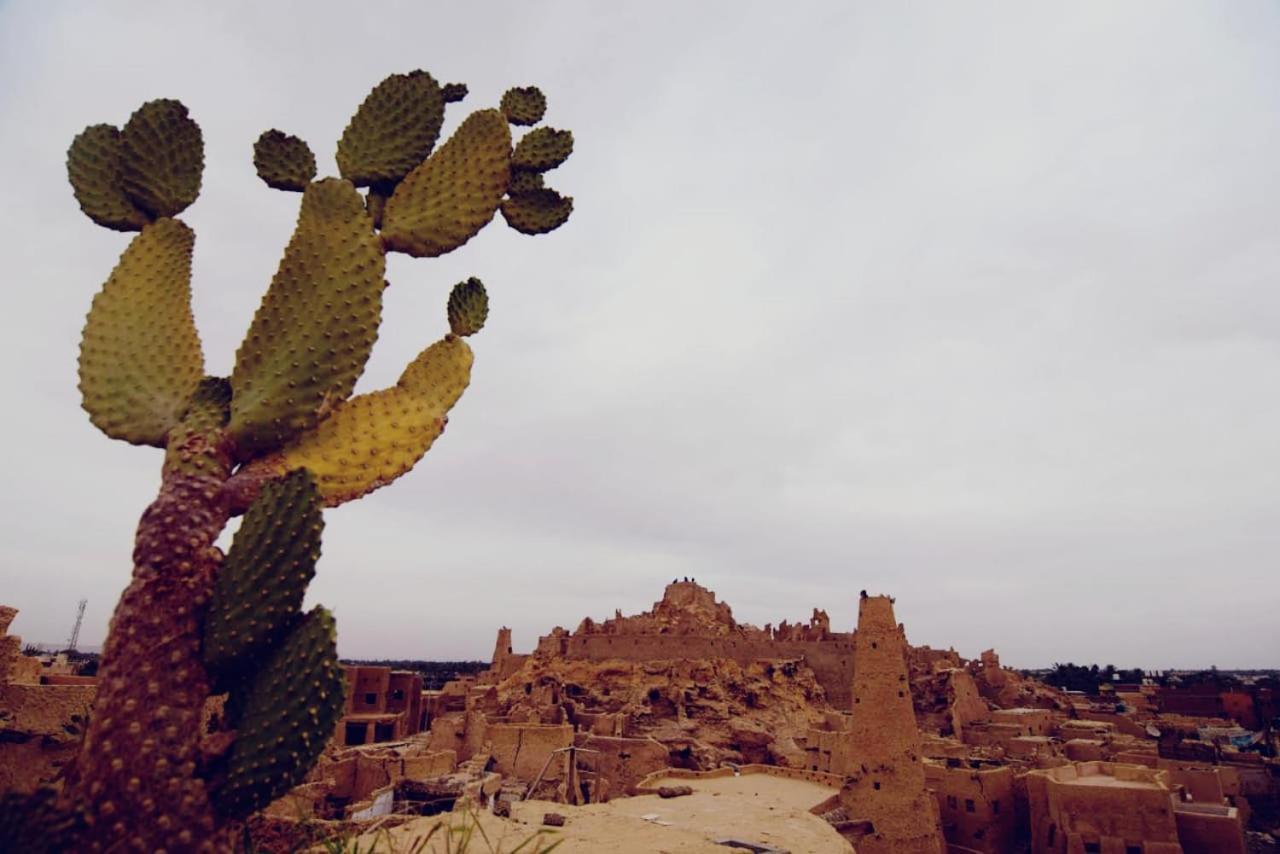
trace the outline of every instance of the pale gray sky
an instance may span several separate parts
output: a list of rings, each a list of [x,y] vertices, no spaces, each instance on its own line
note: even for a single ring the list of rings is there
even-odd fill
[[[524,238],[497,221],[461,250],[438,261],[392,257],[386,320],[361,390],[389,385],[412,355],[441,334],[448,287],[471,274],[490,286],[492,320],[476,340],[476,373],[443,438],[412,475],[362,501],[328,513],[323,556],[310,598],[335,609],[343,656],[488,657],[498,625],[511,625],[521,651],[554,625],[646,609],[673,576],[696,575],[752,623],[800,619],[821,605],[841,630],[853,626],[859,589],[894,593],[911,640],[974,654],[993,645],[1015,666],[1070,660],[1151,666],[1280,666],[1280,397],[1280,7],[1273,2],[891,3],[104,3],[0,2],[0,245],[8,262],[1,305],[7,487],[0,495],[0,600],[23,610],[13,629],[29,640],[65,640],[80,596],[90,599],[82,641],[98,643],[129,572],[133,525],[156,489],[161,452],[106,440],[79,409],[75,359],[84,312],[129,238],[97,227],[79,212],[65,179],[65,148],[87,123],[121,123],[145,99],[180,97],[206,135],[204,192],[183,218],[196,229],[195,308],[210,372],[224,373],[291,233],[299,197],[266,189],[251,168],[251,143],[270,126],[306,138],[330,175],[336,138],[367,91],[387,74],[421,68],[472,89],[449,113],[445,131],[513,85],[539,84],[549,96],[548,124],[573,129],[578,149],[549,182],[577,200],[572,221],[549,237]]]

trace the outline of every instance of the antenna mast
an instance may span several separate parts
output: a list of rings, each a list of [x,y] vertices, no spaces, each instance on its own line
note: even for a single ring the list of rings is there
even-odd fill
[[[77,616],[74,625],[66,650],[75,653],[87,603],[87,599],[80,599],[78,605]]]

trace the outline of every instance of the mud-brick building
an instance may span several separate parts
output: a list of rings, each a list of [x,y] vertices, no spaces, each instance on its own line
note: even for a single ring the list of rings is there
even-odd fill
[[[389,667],[343,665],[346,679],[346,700],[344,713],[338,724],[333,743],[339,746],[355,746],[363,744],[401,740],[420,731],[422,716],[423,679],[420,674],[408,671],[394,671]]]
[[[1020,825],[1025,823],[1025,811],[1015,793],[1014,769],[1007,765],[964,759],[946,759],[924,763],[928,787],[934,794],[939,808],[943,833],[950,850],[967,850],[999,854],[1015,850]]]
[[[1222,804],[1182,800],[1182,787],[1174,785],[1170,773],[1141,766],[1099,762],[1085,762],[1029,772],[1026,776],[1033,854],[1092,852],[1120,852],[1132,854],[1245,854],[1243,832],[1237,808]]]

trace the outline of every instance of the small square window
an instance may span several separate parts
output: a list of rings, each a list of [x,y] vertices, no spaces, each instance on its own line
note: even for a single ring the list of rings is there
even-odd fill
[[[377,703],[377,694],[373,692],[369,692],[364,694],[364,703],[368,705],[373,705]]]
[[[971,813],[975,812],[975,802],[971,799],[965,799],[965,808],[966,812]]]

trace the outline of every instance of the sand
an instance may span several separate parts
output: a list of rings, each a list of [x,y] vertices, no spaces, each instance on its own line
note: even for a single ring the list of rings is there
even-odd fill
[[[454,850],[460,829],[479,820],[469,851],[475,854],[507,853],[541,830],[543,847],[531,843],[520,849],[520,854],[532,854],[556,840],[562,840],[555,854],[727,854],[735,849],[714,843],[716,839],[731,838],[788,850],[793,854],[852,854],[853,849],[830,825],[807,810],[834,794],[831,788],[816,783],[752,773],[746,776],[696,780],[671,779],[671,785],[692,785],[694,795],[670,799],[647,795],[578,807],[543,801],[514,803],[510,821],[485,813],[470,817],[462,813],[419,819],[377,835],[382,841],[377,851],[442,854]],[[542,828],[542,816],[549,812],[561,813],[568,820],[563,828]],[[454,828],[454,848],[446,847],[443,837],[446,826]],[[361,851],[375,839],[372,833],[361,838]],[[442,825],[428,842],[422,842],[435,825]]]

